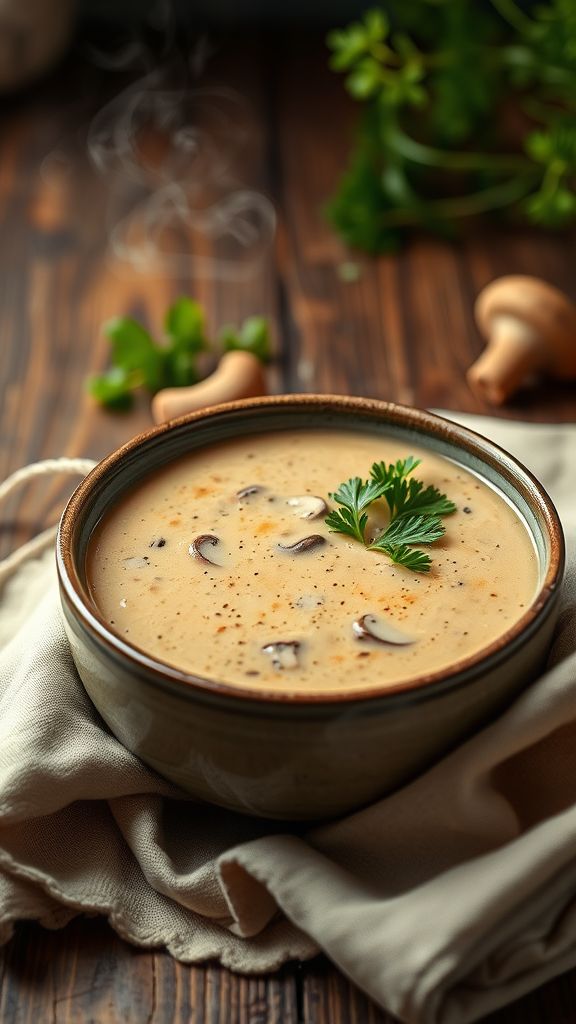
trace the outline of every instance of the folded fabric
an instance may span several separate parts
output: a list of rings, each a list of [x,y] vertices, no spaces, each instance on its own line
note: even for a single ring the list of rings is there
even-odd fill
[[[576,427],[533,425],[458,417],[513,452],[540,477],[558,505],[568,537],[570,557],[562,611],[546,672],[496,721],[402,790],[338,822],[287,835],[277,823],[246,818],[187,797],[147,768],[114,739],[91,704],[74,669],[61,623],[52,554],[28,562],[5,584],[0,601],[0,941],[7,941],[17,919],[36,919],[48,927],[61,927],[78,912],[102,912],[121,936],[143,946],[160,946],[187,963],[213,958],[240,972],[258,972],[323,951],[384,1008],[413,1024],[467,1024],[576,963],[576,514],[572,496],[576,451]]]

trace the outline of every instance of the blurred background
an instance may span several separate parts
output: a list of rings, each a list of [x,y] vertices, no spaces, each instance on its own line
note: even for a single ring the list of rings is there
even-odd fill
[[[23,463],[53,455],[101,456],[151,423],[150,394],[159,382],[142,374],[138,354],[113,367],[115,341],[105,326],[113,317],[139,324],[141,346],[172,344],[166,311],[183,296],[192,301],[203,322],[180,359],[177,384],[209,373],[230,337],[241,338],[245,318],[260,317],[271,352],[267,370],[269,390],[356,393],[425,406],[492,412],[466,382],[466,371],[484,346],[472,313],[478,292],[494,277],[517,273],[539,275],[574,298],[576,192],[576,7],[572,0],[517,4],[510,0],[417,0],[376,5],[357,2],[234,3],[230,0],[143,2],[126,0],[0,0],[0,478]],[[558,382],[553,386],[522,388],[499,414],[533,419],[574,418],[573,384]],[[32,515],[42,520],[58,511],[61,493],[54,490]],[[34,528],[14,505],[17,538]]]

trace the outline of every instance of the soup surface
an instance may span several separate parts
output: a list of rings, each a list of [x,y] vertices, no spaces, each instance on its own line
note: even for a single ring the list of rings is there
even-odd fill
[[[285,431],[243,437],[194,451],[148,476],[112,507],[96,529],[88,550],[87,573],[91,596],[114,632],[132,645],[183,671],[246,689],[326,693],[396,686],[420,674],[435,672],[485,647],[518,620],[535,595],[538,578],[538,557],[525,524],[503,497],[458,464],[395,439],[336,431]],[[443,519],[447,534],[427,549],[433,561],[430,573],[417,573],[392,563],[384,554],[368,550],[350,537],[330,532],[319,497],[334,509],[330,493],[351,476],[367,478],[373,461],[392,462],[412,455],[423,460],[413,476],[447,494],[458,510]],[[384,499],[370,507],[367,534],[387,525],[388,515]],[[322,539],[298,545],[310,537]]]

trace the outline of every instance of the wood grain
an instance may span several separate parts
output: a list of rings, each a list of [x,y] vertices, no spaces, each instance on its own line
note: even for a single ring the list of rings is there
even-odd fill
[[[170,302],[182,294],[192,294],[203,304],[210,332],[258,311],[276,322],[276,291],[270,250],[266,251],[249,279],[222,280],[194,271],[194,256],[168,273],[153,262],[134,267],[119,257],[113,246],[113,230],[121,214],[131,209],[142,191],[132,174],[100,174],[88,153],[88,134],[95,115],[109,99],[127,86],[127,76],[106,74],[72,56],[57,75],[37,89],[0,104],[5,136],[0,148],[0,235],[5,241],[0,252],[0,389],[0,479],[27,462],[61,454],[99,458],[153,423],[145,396],[129,415],[112,415],[96,406],[84,387],[89,374],[104,370],[109,361],[109,345],[101,326],[119,313],[136,317],[157,337],[162,335],[163,316]],[[230,174],[236,186],[266,191],[268,172],[265,151],[262,74],[256,61],[243,61],[234,50],[226,64],[225,88],[250,106],[243,145],[236,146]],[[0,538],[0,554],[58,515],[67,490],[61,486],[39,484],[9,506]],[[216,59],[209,83],[219,89],[223,77]],[[198,180],[210,182],[210,173],[200,163]],[[216,196],[199,194],[198,204],[215,201]],[[182,238],[180,250],[190,252],[190,238]],[[271,371],[271,387],[278,386],[278,375]]]
[[[504,273],[538,273],[576,298],[576,237],[485,228],[455,245],[418,236],[399,254],[373,259],[347,252],[326,224],[321,208],[346,164],[355,114],[337,79],[325,71],[325,56],[320,43],[300,38],[218,43],[205,80],[247,96],[252,108],[246,146],[237,153],[236,180],[273,198],[279,219],[276,244],[249,280],[226,281],[199,274],[197,259],[171,276],[152,268],[136,270],[110,250],[111,208],[130,208],[135,183],[98,176],[86,150],[87,131],[96,112],[132,80],[129,73],[104,73],[77,53],[39,87],[0,102],[3,131],[0,149],[0,479],[25,462],[61,454],[100,457],[151,423],[144,397],[128,416],[114,416],[97,408],[84,391],[85,377],[107,365],[108,346],[99,326],[111,315],[130,312],[158,333],[166,305],[180,293],[194,294],[204,305],[212,328],[259,311],[273,318],[279,357],[271,372],[271,389],[372,395],[407,403],[492,413],[468,390],[463,373],[482,347],[471,316],[474,296],[489,279]],[[193,967],[178,964],[161,951],[139,951],[123,943],[101,920],[77,919],[61,932],[49,933],[32,924],[20,924],[13,940],[0,953],[0,1019],[3,1024],[86,1024],[141,1024],[391,1024],[391,1020],[323,959],[264,978],[242,978],[212,965]],[[576,972],[570,973],[487,1019],[484,1024],[573,1023],[576,1019]],[[66,489],[37,484],[9,506],[0,523],[0,554],[58,516]],[[576,420],[576,389],[550,386],[525,393],[501,414],[529,419]],[[354,262],[358,279],[348,283],[341,273],[343,262]],[[149,138],[150,160],[162,160]]]
[[[327,961],[321,959],[308,966],[304,974],[303,993],[303,1020],[308,1024],[394,1024],[398,1019],[381,1010],[363,993],[349,983],[345,977],[334,970]]]
[[[298,1024],[295,979],[287,970],[266,978],[238,976],[211,964],[200,968],[187,968],[161,952],[136,949],[120,940],[102,920],[78,918],[61,931],[48,932],[31,925],[21,925],[4,953],[0,995],[0,1020],[5,1024],[82,1024],[102,1022],[109,1024],[184,1024],[207,1021],[225,1024]]]

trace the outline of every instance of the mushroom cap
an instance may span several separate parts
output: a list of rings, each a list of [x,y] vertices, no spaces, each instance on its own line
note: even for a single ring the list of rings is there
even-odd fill
[[[512,275],[496,279],[483,289],[476,301],[474,309],[475,319],[480,330],[487,338],[491,334],[493,322],[499,316],[514,317],[531,327],[546,342],[546,356],[543,362],[548,370],[559,377],[576,376],[576,307],[563,292],[540,279],[525,275]]]

